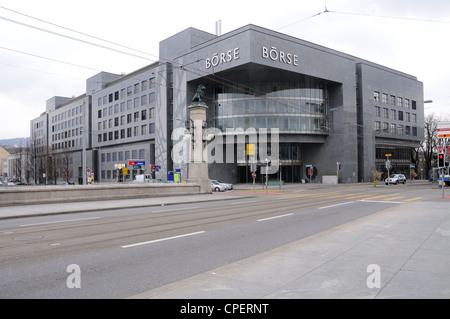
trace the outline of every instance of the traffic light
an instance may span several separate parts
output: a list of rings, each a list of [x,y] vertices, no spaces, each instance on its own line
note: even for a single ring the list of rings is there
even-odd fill
[[[445,157],[443,153],[439,153],[441,154],[438,154],[438,168],[444,168],[445,166]]]

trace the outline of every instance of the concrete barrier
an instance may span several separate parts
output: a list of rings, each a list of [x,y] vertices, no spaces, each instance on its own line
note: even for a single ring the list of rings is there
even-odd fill
[[[201,194],[200,185],[190,183],[180,184],[144,184],[104,184],[82,185],[48,186],[7,186],[0,187],[0,206],[55,203],[87,201],[126,199],[186,195],[197,195]]]

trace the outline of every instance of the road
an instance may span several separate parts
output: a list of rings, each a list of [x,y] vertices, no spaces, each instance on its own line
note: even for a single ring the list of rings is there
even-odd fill
[[[263,189],[234,190],[231,194],[236,195],[236,199],[220,201],[221,194],[216,194],[218,200],[191,204],[183,203],[167,206],[113,210],[60,215],[10,219],[0,221],[0,298],[125,298],[264,252],[352,221],[384,210],[395,205],[424,201],[440,196],[439,191],[427,185],[421,186],[395,185],[373,188],[366,185],[345,185],[333,188],[310,187],[272,187],[267,194]],[[69,289],[70,282],[80,284],[80,289]],[[70,265],[76,265],[77,271]]]

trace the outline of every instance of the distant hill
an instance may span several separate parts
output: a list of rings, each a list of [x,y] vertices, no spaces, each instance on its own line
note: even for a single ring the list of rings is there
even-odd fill
[[[21,146],[23,147],[28,146],[29,142],[29,137],[25,138],[20,138],[4,139],[0,139],[0,146],[7,147],[17,147]]]

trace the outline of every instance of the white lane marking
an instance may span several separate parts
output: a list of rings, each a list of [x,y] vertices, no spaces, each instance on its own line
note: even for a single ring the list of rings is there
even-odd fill
[[[151,211],[154,213],[166,212],[179,211],[183,210],[196,209],[200,207],[189,207],[187,208],[171,209],[167,209],[159,210]]]
[[[267,218],[256,220],[260,222],[262,221],[265,221],[274,219],[290,216],[294,214],[292,213],[289,214],[281,215]]]
[[[234,203],[229,203],[229,205],[241,205],[253,203],[259,202],[255,200],[256,201],[249,201]]]
[[[356,202],[354,201],[350,201],[352,202],[347,202],[334,205],[317,208],[320,210],[324,209],[331,208],[339,206],[351,204]]]
[[[78,221],[82,221],[91,220],[100,219],[100,217],[95,217],[91,218],[75,219],[56,221],[40,223],[30,224],[19,225],[19,227],[23,227],[34,226],[50,224],[63,223]]]
[[[359,202],[377,203],[398,204],[402,204],[405,202],[398,202],[385,200],[383,201],[367,200],[359,200]]]
[[[129,248],[143,245],[165,241],[179,238],[191,236],[203,233],[205,233],[205,231],[200,231],[198,232],[186,234],[170,237],[160,239],[144,242],[137,243],[123,246],[120,247],[124,248]]]

